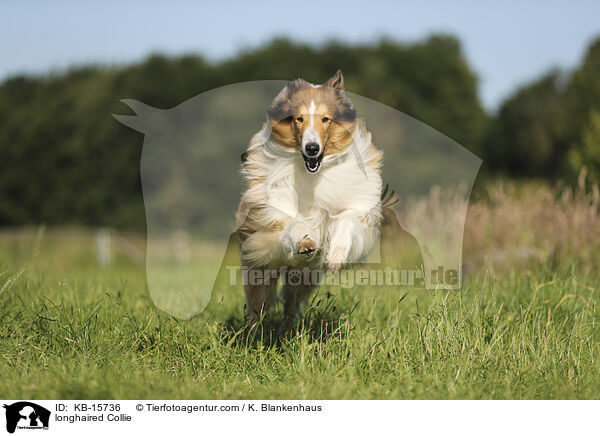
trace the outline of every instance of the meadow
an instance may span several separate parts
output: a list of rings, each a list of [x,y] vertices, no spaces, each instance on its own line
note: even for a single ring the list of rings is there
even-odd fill
[[[132,399],[136,398],[221,399],[596,399],[600,398],[600,278],[597,272],[600,245],[598,188],[586,186],[584,178],[577,189],[536,184],[493,184],[470,204],[464,242],[465,281],[461,290],[442,291],[361,287],[350,289],[322,286],[291,335],[279,336],[276,332],[282,309],[278,306],[260,328],[251,331],[244,326],[242,293],[225,290],[217,291],[203,314],[185,322],[157,309],[147,291],[144,269],[136,259],[116,253],[104,268],[97,265],[93,233],[85,229],[11,229],[0,232],[0,397],[35,399]],[[128,235],[130,244],[143,251],[144,236]]]

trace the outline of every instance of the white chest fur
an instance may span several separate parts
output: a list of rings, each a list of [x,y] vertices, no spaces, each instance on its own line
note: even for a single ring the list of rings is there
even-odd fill
[[[350,209],[367,213],[378,204],[381,187],[381,179],[377,172],[359,168],[352,156],[348,156],[345,162],[324,162],[323,167],[317,174],[307,173],[300,156],[295,156],[279,163],[267,177],[264,193],[267,205],[282,212],[289,217],[311,221],[315,218],[322,219],[324,213],[326,217],[335,216],[344,211]]]
[[[298,247],[299,241],[305,237],[315,242],[331,267],[362,258],[371,248],[378,235],[377,227],[381,216],[380,194],[382,186],[379,163],[379,155],[372,148],[370,135],[363,130],[351,146],[342,154],[324,156],[320,170],[316,173],[310,173],[306,170],[301,153],[297,150],[286,149],[268,140],[260,141],[264,136],[257,134],[251,143],[250,150],[254,150],[246,167],[244,174],[251,184],[243,197],[242,204],[248,210],[255,206],[266,207],[260,222],[283,224],[283,229],[274,240],[259,232],[249,237],[244,246],[247,261],[262,264],[273,261],[281,253],[289,260]],[[241,225],[245,217],[243,212],[238,218]]]

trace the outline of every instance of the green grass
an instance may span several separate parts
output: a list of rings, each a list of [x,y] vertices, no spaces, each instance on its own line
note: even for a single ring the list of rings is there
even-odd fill
[[[410,291],[374,288],[338,289],[321,288],[306,316],[292,336],[278,339],[275,333],[280,307],[259,331],[250,332],[243,328],[243,296],[237,291],[218,293],[202,316],[188,321],[178,320],[155,308],[146,288],[143,271],[122,258],[103,271],[79,256],[69,264],[55,265],[56,253],[42,251],[26,264],[13,256],[16,251],[2,251],[0,263],[0,397],[36,399],[130,398],[217,399],[255,398],[360,399],[535,399],[600,398],[600,321],[597,309],[599,278],[566,266],[553,273],[541,265],[531,265],[527,270],[509,271],[494,278],[488,275],[473,276],[461,291]]]

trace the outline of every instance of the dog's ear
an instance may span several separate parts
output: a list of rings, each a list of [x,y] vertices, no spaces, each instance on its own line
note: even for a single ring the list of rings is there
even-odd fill
[[[292,117],[290,102],[289,103],[290,97],[301,89],[310,85],[305,80],[298,78],[298,79],[290,81],[287,84],[274,99],[267,111],[268,116],[272,121],[277,123],[280,122],[291,121],[291,115]]]
[[[301,89],[306,87],[309,86],[309,82],[301,78],[297,78],[297,79],[289,81],[286,87],[290,93],[291,94],[296,92]]]
[[[338,69],[334,76],[332,77],[323,84],[327,86],[341,90],[344,90],[344,81],[342,71]]]
[[[280,91],[271,104],[267,110],[267,116],[272,122],[277,123],[285,120],[290,117],[291,113],[289,102],[289,97],[291,93],[291,86],[293,82],[288,82],[288,84]]]

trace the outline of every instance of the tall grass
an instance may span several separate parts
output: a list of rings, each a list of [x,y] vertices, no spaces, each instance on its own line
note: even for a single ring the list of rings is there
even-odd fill
[[[600,191],[597,185],[585,186],[585,172],[581,175],[578,187],[532,183],[500,182],[489,186],[484,199],[470,203],[465,227],[464,248],[466,264],[470,270],[485,268],[492,271],[499,267],[504,270],[517,270],[529,261],[537,261],[552,269],[567,267],[573,263],[583,268],[592,268],[600,259],[600,229],[599,225],[600,201]]]
[[[143,268],[125,256],[117,255],[108,267],[101,269],[95,265],[93,236],[83,231],[73,233],[49,229],[40,237],[38,232],[2,232],[0,255],[0,396],[7,398],[500,398],[598,398],[600,394],[600,321],[598,309],[600,280],[595,269],[598,258],[598,190],[555,188],[535,184],[491,186],[488,197],[470,205],[465,236],[465,252],[471,273],[461,291],[424,291],[371,287],[348,289],[322,286],[291,335],[278,336],[277,329],[282,314],[279,306],[258,329],[246,329],[243,318],[243,297],[238,289],[217,289],[204,315],[182,322],[156,309],[147,292]],[[143,244],[143,240],[131,238],[133,243]]]

